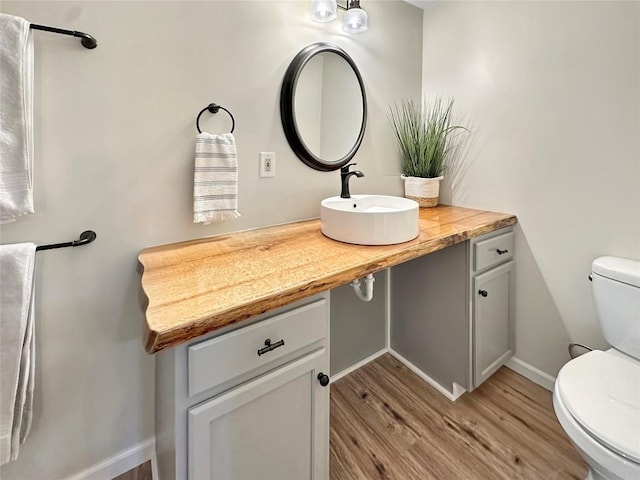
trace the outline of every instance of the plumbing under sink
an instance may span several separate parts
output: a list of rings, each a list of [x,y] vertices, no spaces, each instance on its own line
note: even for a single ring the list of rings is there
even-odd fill
[[[348,243],[364,245],[385,245],[406,242],[418,236],[419,231],[418,227],[419,207],[418,203],[412,200],[400,197],[381,195],[352,195],[351,198],[330,197],[321,201],[321,229],[323,234],[332,239]]]

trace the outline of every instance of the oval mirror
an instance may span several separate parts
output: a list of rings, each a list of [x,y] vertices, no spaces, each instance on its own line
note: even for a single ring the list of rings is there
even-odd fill
[[[321,171],[332,171],[344,166],[356,153],[363,139],[367,117],[366,95],[360,72],[351,57],[343,49],[328,43],[315,43],[306,47],[295,56],[285,73],[281,93],[280,106],[282,123],[286,137],[294,153],[308,166]]]

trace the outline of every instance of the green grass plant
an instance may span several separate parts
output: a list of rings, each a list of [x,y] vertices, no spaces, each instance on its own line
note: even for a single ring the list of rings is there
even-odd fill
[[[389,120],[397,140],[402,157],[401,164],[404,175],[409,176],[427,178],[435,178],[443,175],[448,162],[457,149],[456,135],[464,131],[469,132],[465,126],[454,124],[453,115],[454,98],[444,101],[438,97],[430,104],[424,99],[420,102],[413,99],[404,99],[390,108]]]

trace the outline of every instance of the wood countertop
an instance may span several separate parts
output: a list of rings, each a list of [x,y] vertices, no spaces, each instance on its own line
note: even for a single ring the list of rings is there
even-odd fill
[[[138,259],[144,269],[141,281],[143,290],[147,297],[145,347],[148,353],[154,353],[251,317],[315,294],[334,288],[364,276],[507,226],[513,225],[518,221],[514,215],[447,206],[421,208],[419,221],[420,233],[416,239],[401,244],[380,246],[366,246],[347,244],[332,240],[322,235],[318,219],[230,234],[192,241],[149,248],[142,251]]]

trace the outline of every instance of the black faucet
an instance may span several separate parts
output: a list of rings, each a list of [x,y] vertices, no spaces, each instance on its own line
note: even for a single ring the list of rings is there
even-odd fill
[[[350,163],[340,168],[341,180],[341,198],[351,198],[349,190],[349,178],[354,175],[359,178],[366,176],[361,172],[362,171],[357,170],[349,172],[349,168],[357,163]]]

